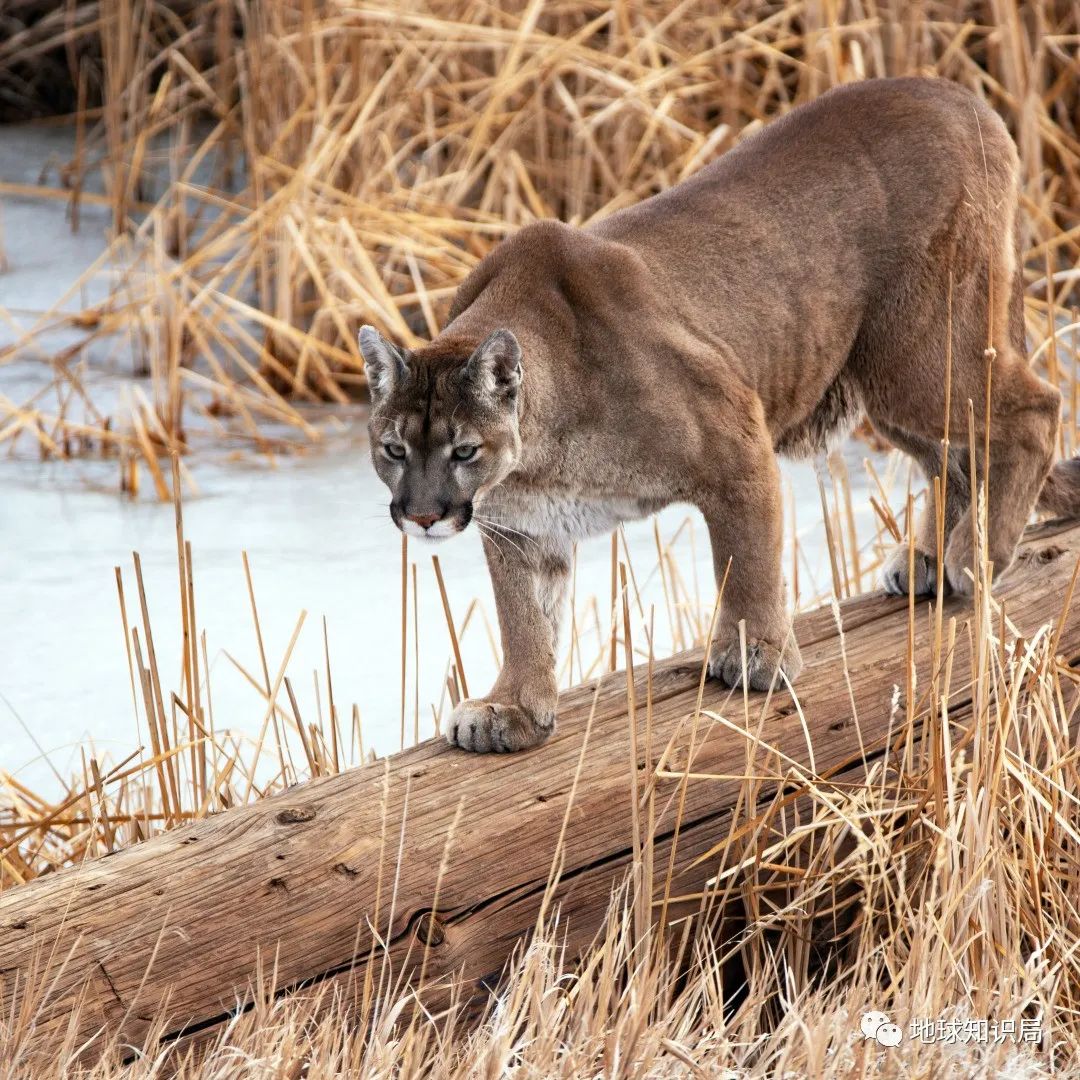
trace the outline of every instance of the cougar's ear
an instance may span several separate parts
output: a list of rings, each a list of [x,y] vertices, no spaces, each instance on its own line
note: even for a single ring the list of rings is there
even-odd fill
[[[476,387],[480,393],[498,400],[511,400],[515,398],[522,379],[521,350],[517,340],[512,332],[506,329],[498,329],[489,335],[474,352],[466,364],[465,375]]]
[[[373,398],[383,398],[407,375],[407,364],[403,353],[383,338],[375,328],[369,325],[363,325],[359,333],[359,346],[365,365],[365,371]]]

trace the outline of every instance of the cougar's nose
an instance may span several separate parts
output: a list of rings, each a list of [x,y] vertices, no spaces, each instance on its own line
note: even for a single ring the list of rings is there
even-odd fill
[[[440,515],[436,514],[411,514],[406,515],[408,520],[416,524],[422,528],[428,528],[440,520]]]

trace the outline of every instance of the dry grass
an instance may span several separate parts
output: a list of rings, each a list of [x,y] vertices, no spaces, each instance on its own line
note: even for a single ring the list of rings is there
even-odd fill
[[[76,332],[77,343],[46,359],[49,385],[31,402],[3,403],[0,440],[31,439],[50,456],[104,448],[119,458],[127,491],[146,470],[159,497],[175,497],[183,650],[180,686],[166,694],[139,572],[119,580],[133,696],[147,748],[113,765],[87,757],[83,776],[56,802],[6,779],[0,823],[0,886],[6,888],[364,757],[355,709],[301,719],[283,660],[247,674],[261,701],[262,734],[248,747],[217,731],[180,502],[180,454],[194,446],[194,416],[207,436],[234,433],[271,452],[280,422],[315,436],[297,402],[350,397],[361,379],[351,329],[363,318],[407,342],[435,331],[455,284],[507,228],[550,213],[581,222],[676,182],[765,119],[848,78],[921,71],[975,85],[1009,118],[1024,157],[1029,278],[1028,315],[1040,366],[1076,400],[1075,355],[1058,323],[1076,322],[1080,213],[1075,63],[1080,14],[1069,4],[737,4],[720,13],[711,5],[464,2],[210,6],[189,23],[169,18],[167,6],[116,2],[75,6],[62,34],[101,42],[83,54],[85,94],[102,87],[100,111],[85,102],[80,156],[65,173],[74,214],[89,171],[101,167],[117,233],[105,262],[116,270],[109,299],[89,309],[40,313],[4,362],[44,344],[56,328]],[[272,978],[197,1062],[157,1048],[152,1033],[143,1052],[102,1038],[89,1065],[70,1042],[29,1057],[30,1016],[0,1016],[0,1074],[22,1077],[281,1076],[523,1077],[636,1076],[1048,1076],[1080,1073],[1080,817],[1075,674],[1055,656],[1052,624],[1018,648],[984,587],[975,601],[971,671],[941,668],[924,709],[896,715],[894,748],[857,790],[796,776],[805,797],[756,810],[716,844],[717,883],[691,920],[650,928],[635,916],[657,899],[629,880],[587,956],[564,957],[555,912],[513,964],[502,993],[478,1022],[461,1007],[430,1017],[388,971],[386,993],[272,995]],[[904,535],[911,507],[895,513],[879,490],[874,537],[855,537],[840,474],[822,491],[836,595],[856,594],[870,579],[885,544]],[[1028,1020],[1041,1026],[1042,1042],[905,1043],[888,1051],[856,1037],[859,1015],[871,1007],[900,1018]],[[102,343],[145,359],[151,391],[124,416],[71,416],[81,406],[80,354]],[[618,578],[615,541],[610,621],[586,605],[591,635],[574,623],[567,679],[586,679],[618,655],[616,610],[638,581]],[[668,547],[658,542],[658,564],[675,645],[700,643],[709,622]],[[753,914],[742,934],[720,933],[719,915]],[[938,622],[936,648],[943,657],[959,628]],[[403,613],[417,577],[403,550]],[[449,698],[465,684],[459,660],[448,663]],[[817,969],[821,943],[835,947],[826,980]],[[941,706],[960,685],[969,704],[945,713]],[[213,176],[195,183],[190,163],[202,157]],[[1075,448],[1075,406],[1062,439]],[[747,779],[744,805],[754,806],[757,779]]]
[[[37,357],[43,365],[42,387],[26,401],[0,401],[0,441],[36,446],[42,456],[117,455],[121,489],[136,493],[148,478],[159,499],[170,495],[162,453],[222,439],[269,454],[319,438],[301,406],[310,400],[345,402],[363,385],[354,329],[366,320],[408,345],[437,332],[456,284],[504,233],[539,216],[586,222],[661,190],[689,175],[762,123],[840,82],[915,72],[958,80],[986,97],[1009,121],[1023,156],[1030,325],[1040,333],[1076,305],[1080,280],[1071,268],[1080,252],[1080,101],[1075,70],[1080,15],[1073,4],[993,2],[730,4],[633,2],[428,0],[424,2],[184,4],[115,0],[107,5],[72,3],[24,26],[0,51],[0,84],[29,110],[37,97],[28,70],[68,69],[78,111],[76,155],[61,171],[62,187],[37,193],[66,198],[74,225],[90,178],[101,176],[115,239],[88,276],[107,276],[109,296],[99,303],[80,303],[81,281],[55,310],[0,313],[16,337],[0,358]],[[113,413],[94,406],[79,361],[100,365],[102,354],[131,356],[150,382]],[[1039,359],[1051,378],[1073,380],[1051,344]]]
[[[139,1049],[99,1035],[89,1053],[69,1039],[42,1052],[29,1049],[34,1009],[0,1018],[0,1059],[19,1080],[58,1077],[140,1078],[177,1074],[195,1078],[375,1076],[427,1077],[938,1076],[1023,1077],[1074,1075],[1080,1067],[1080,758],[1076,752],[1078,677],[1056,653],[1054,623],[1019,640],[981,581],[970,621],[938,623],[931,685],[893,719],[892,750],[869,768],[865,786],[838,785],[790,763],[778,773],[761,734],[739,802],[748,809],[715,839],[713,885],[703,896],[653,895],[635,874],[614,896],[606,924],[580,960],[563,954],[558,910],[546,910],[530,943],[514,958],[499,994],[478,1018],[460,997],[436,1016],[415,1008],[417,988],[404,983],[386,961],[374,984],[364,980],[277,996],[268,969],[248,1005],[208,1044],[160,1046],[165,1017]],[[120,784],[112,776],[90,784],[63,813],[36,821],[3,856],[40,873],[238,799],[258,797],[234,748],[228,764],[207,764],[201,807],[196,763],[178,784],[192,745],[172,745]],[[911,1038],[888,1050],[858,1036],[859,1017],[870,1009],[888,1012],[909,1032],[911,1021],[1011,1023],[1015,1034],[926,1042]],[[974,639],[969,667],[953,669],[949,644],[968,632]],[[325,756],[309,758],[310,772],[336,767],[320,732],[310,731]],[[777,796],[764,806],[758,796],[764,781],[775,782]],[[651,865],[653,841],[646,835],[640,865]],[[686,782],[706,785],[725,779],[696,773]],[[620,606],[630,611],[625,562]],[[650,926],[648,913],[679,912]],[[1036,1043],[1020,1037],[1029,1025],[1040,1034]],[[141,671],[149,699],[155,679]]]
[[[376,982],[275,996],[271,970],[250,1002],[208,1045],[161,1047],[162,1026],[147,1033],[142,1051],[100,1036],[89,1054],[71,1041],[32,1052],[33,1009],[0,1019],[0,1058],[20,1080],[59,1077],[393,1076],[411,1077],[556,1076],[799,1076],[832,1077],[935,1075],[1032,1077],[1069,1074],[1080,1067],[1080,808],[1076,674],[1056,654],[1053,622],[1026,641],[1017,639],[982,583],[970,621],[937,623],[932,682],[919,691],[920,706],[896,712],[891,752],[871,767],[865,786],[835,785],[805,769],[776,773],[764,736],[739,801],[751,809],[716,836],[714,887],[703,896],[668,896],[670,916],[651,926],[661,900],[632,877],[615,897],[606,924],[582,959],[563,954],[557,910],[548,909],[531,943],[514,959],[499,996],[479,1019],[463,1001],[434,1016],[414,1008],[416,990],[386,963]],[[42,800],[8,780],[0,827],[0,870],[6,888],[314,775],[355,763],[360,732],[342,729],[331,693],[327,719],[303,725],[287,675],[292,639],[280,663],[262,653],[251,683],[261,696],[262,733],[244,746],[216,732],[181,503],[176,502],[177,549],[187,647],[175,693],[161,680],[137,565],[122,600],[133,676],[152,750],[110,767],[88,759],[84,775],[59,803]],[[874,1008],[902,1021],[1008,1021],[1017,1032],[999,1041],[918,1042],[887,1050],[857,1037],[859,1017]],[[685,628],[686,644],[701,643],[710,617],[682,588],[669,611],[650,611],[627,638],[613,621],[571,641],[569,652],[587,657],[577,677],[608,669],[613,640],[619,655],[664,616]],[[876,559],[906,519],[883,499],[875,537],[830,553],[840,579],[859,585],[872,579]],[[637,586],[664,567],[672,590],[680,573],[671,537],[651,571],[629,566],[620,544],[612,545],[620,584],[614,604],[629,618]],[[970,667],[947,663],[951,641],[970,632],[975,642]],[[845,488],[822,493],[837,535],[843,534]],[[762,807],[757,795],[770,777],[780,795]],[[1039,1027],[1040,1042],[1020,1042],[1022,1021]],[[415,583],[415,566],[403,550],[403,583]],[[648,865],[653,847],[647,829],[641,864]],[[468,631],[468,614],[454,622],[455,634]],[[864,577],[855,577],[851,553],[859,554]],[[697,773],[689,783],[716,782]]]

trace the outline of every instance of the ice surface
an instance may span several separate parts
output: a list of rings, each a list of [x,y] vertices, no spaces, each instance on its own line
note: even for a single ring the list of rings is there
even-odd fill
[[[0,200],[0,251],[5,269],[0,275],[0,304],[14,315],[21,330],[33,323],[33,315],[48,310],[62,298],[105,249],[112,214],[107,206],[81,204],[79,232],[72,232],[66,201],[3,195]],[[72,136],[70,129],[60,126],[25,125],[0,126],[0,182],[60,187],[56,171],[69,155]],[[78,297],[84,296],[91,301],[103,298],[107,293],[105,281],[97,281],[64,308],[69,311],[79,310]],[[16,329],[0,321],[0,346],[16,338]]]

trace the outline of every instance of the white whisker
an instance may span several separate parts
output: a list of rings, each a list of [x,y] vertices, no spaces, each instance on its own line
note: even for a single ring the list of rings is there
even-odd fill
[[[512,534],[533,545],[538,551],[542,549],[536,538],[520,530],[516,529],[501,522],[486,518],[474,513],[474,520],[498,531],[503,534],[507,533]]]
[[[505,560],[506,555],[499,543],[500,538],[516,550],[524,560],[528,561],[528,557],[525,551],[508,536],[504,534],[497,533],[497,528],[473,517],[478,527],[484,535],[488,537]]]

